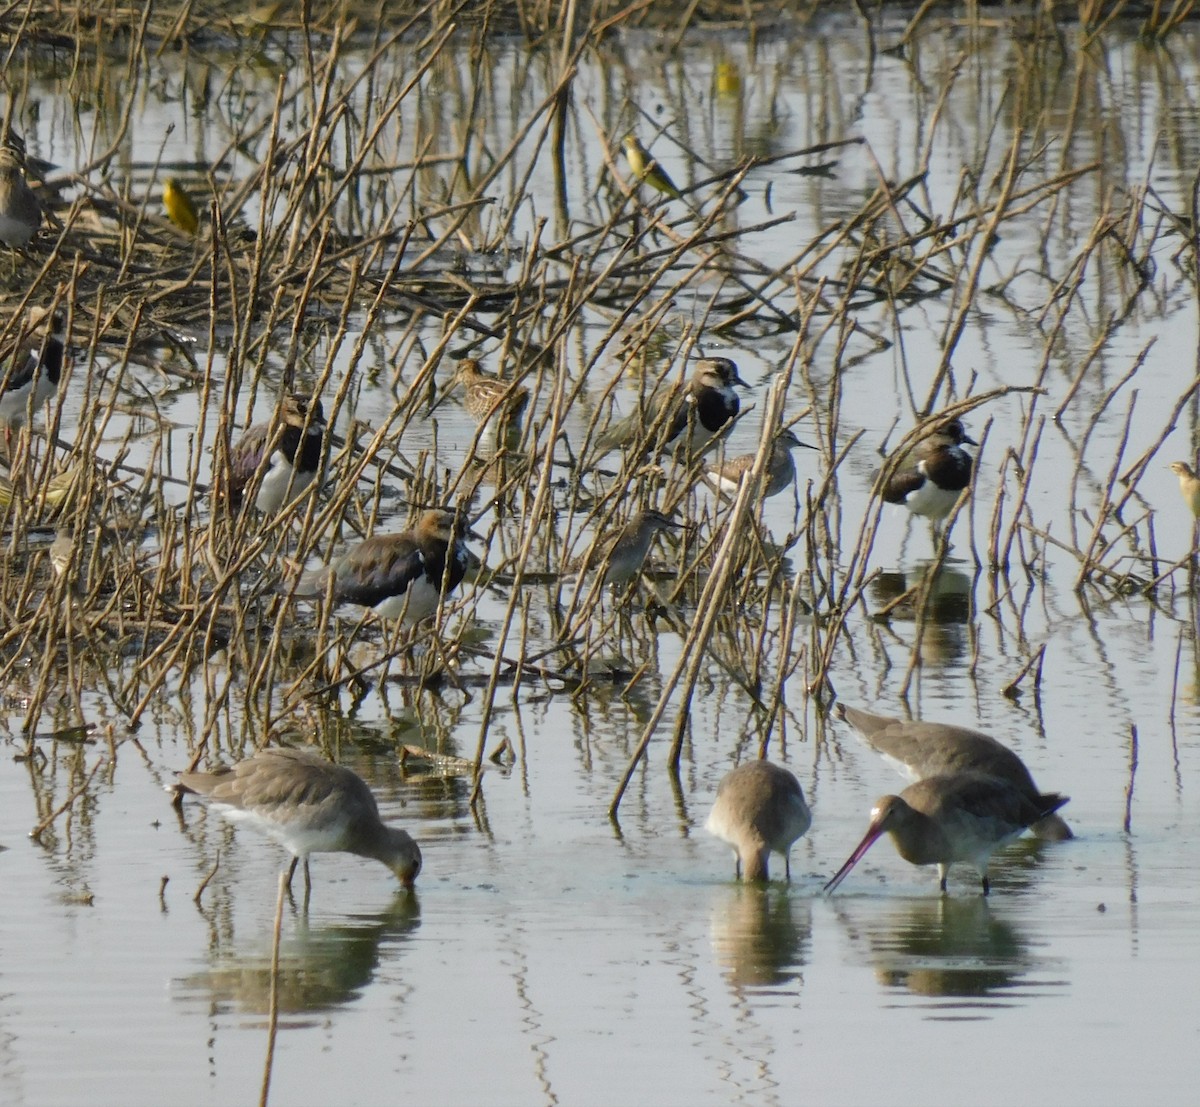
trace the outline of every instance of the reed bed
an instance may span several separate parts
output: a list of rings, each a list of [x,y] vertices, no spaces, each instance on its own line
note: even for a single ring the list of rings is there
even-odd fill
[[[74,357],[65,390],[82,397],[80,425],[64,435],[57,401],[36,433],[12,444],[8,496],[0,496],[0,673],[32,758],[39,742],[133,735],[148,713],[178,712],[193,760],[309,728],[345,698],[372,690],[473,689],[483,705],[472,759],[477,799],[495,712],[527,695],[572,697],[582,711],[598,687],[653,685],[654,704],[623,778],[628,783],[653,737],[672,729],[668,764],[678,771],[693,694],[706,680],[726,680],[747,698],[761,746],[807,730],[805,703],[835,695],[838,665],[863,644],[887,654],[890,624],[912,620],[904,689],[937,645],[950,547],[984,576],[985,611],[1021,622],[1020,598],[1053,550],[1077,563],[1074,587],[1086,603],[1131,595],[1166,604],[1194,564],[1164,562],[1139,482],[1180,417],[1197,408],[1197,373],[1184,378],[1158,436],[1131,437],[1144,349],[1087,416],[1065,526],[1040,517],[1031,501],[1045,428],[1083,400],[1078,385],[1127,316],[1162,289],[1154,270],[1169,253],[1173,282],[1197,289],[1195,237],[1197,210],[1170,210],[1148,185],[1113,189],[1069,250],[995,282],[991,260],[998,240],[1050,224],[1103,167],[1067,163],[1038,126],[1038,65],[1024,66],[1009,91],[1016,126],[984,137],[950,204],[933,200],[926,164],[903,180],[880,179],[852,216],[833,219],[782,264],[764,265],[745,244],[790,222],[788,212],[743,221],[744,184],[767,167],[826,174],[859,139],[851,135],[712,167],[677,134],[652,137],[697,169],[679,201],[660,201],[633,180],[616,152],[623,129],[653,130],[631,105],[607,105],[603,121],[575,91],[580,62],[614,30],[659,20],[661,5],[591,5],[586,16],[532,0],[510,5],[398,5],[281,7],[253,41],[275,73],[266,85],[207,90],[238,123],[218,156],[203,163],[127,164],[136,97],[115,104],[84,165],[46,170],[37,189],[51,218],[4,286],[3,338],[19,334],[30,304],[67,309]],[[486,533],[472,580],[447,600],[431,628],[402,629],[286,597],[287,565],[308,563],[433,504],[454,504]],[[762,424],[752,477],[735,496],[716,496],[701,479],[712,454],[684,458],[652,449],[661,429],[648,419],[640,447],[604,454],[596,444],[613,419],[689,373],[688,360],[713,346],[770,338],[791,344],[774,380],[747,399],[741,416]],[[894,459],[937,419],[966,416],[982,437],[990,500],[975,487],[933,541],[931,563],[897,584],[873,556],[882,503],[848,516],[839,492],[847,458],[877,449]],[[286,390],[322,397],[335,437],[314,499],[276,521],[226,507],[231,444]],[[906,320],[932,300],[946,307],[939,366],[905,381],[910,418],[889,443],[871,442],[845,423],[841,380],[860,358],[902,339]],[[1044,358],[1032,382],[980,390],[953,360],[962,333],[991,299],[1020,306],[1045,336]],[[218,4],[145,9],[122,49],[132,76],[174,47],[245,61],[244,24]],[[114,13],[103,5],[56,6],[58,29],[31,3],[10,44],[9,82],[48,53],[76,57],[68,84],[103,90],[91,65]],[[449,382],[464,356],[476,356],[530,396],[523,420],[446,444],[440,415],[462,403]],[[647,505],[672,513],[687,529],[658,548],[645,579],[620,591],[585,569],[594,539]],[[791,525],[781,534],[752,492],[778,426],[793,423],[820,449],[820,467],[797,486]],[[503,102],[488,82],[486,31],[513,29],[557,42],[557,54],[539,56],[541,91]],[[1098,488],[1085,483],[1090,434],[1116,411],[1127,431]],[[165,177],[179,177],[202,211],[199,234],[183,232],[161,213]],[[559,210],[535,214],[528,236],[514,233],[535,173],[554,177]],[[1056,348],[1069,330],[1092,335],[1072,385],[1050,380]],[[1097,272],[1121,288],[1120,310],[1092,320],[1089,282]],[[1021,405],[1020,433],[993,444],[985,430],[998,402]],[[1031,57],[1058,49],[1050,12],[1023,47]],[[1193,13],[1185,3],[1143,15],[1159,36]],[[568,179],[567,145],[595,156],[586,185]],[[512,111],[510,145],[496,148],[482,117]],[[195,395],[196,424],[179,426],[164,412],[178,395]],[[1132,6],[1083,6],[1093,35]],[[390,411],[364,416],[366,386],[391,392]],[[1007,695],[1041,676],[1037,645]],[[678,642],[669,671],[659,665],[661,633]],[[8,124],[20,125],[20,95],[11,95]],[[475,77],[461,72],[463,50],[476,57]]]

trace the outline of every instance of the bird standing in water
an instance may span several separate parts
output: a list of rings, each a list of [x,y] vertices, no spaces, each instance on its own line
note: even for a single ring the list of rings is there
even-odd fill
[[[335,603],[350,603],[371,608],[381,619],[399,619],[410,626],[435,614],[442,599],[458,587],[465,575],[470,555],[463,538],[470,532],[452,510],[428,509],[421,515],[415,527],[397,534],[373,536],[363,540],[330,564],[301,574],[293,595],[311,598],[324,595],[332,579],[332,596]]]
[[[940,890],[946,893],[949,865],[961,860],[972,864],[980,876],[983,895],[989,895],[988,862],[992,853],[1068,802],[1067,797],[1052,793],[1034,800],[1004,779],[979,772],[964,772],[926,778],[906,788],[898,795],[883,796],[874,806],[866,834],[845,863],[825,887],[826,893],[833,891],[878,838],[889,832],[901,857],[915,865],[938,865]]]
[[[974,459],[964,446],[978,444],[966,432],[960,420],[953,419],[921,439],[904,455],[877,489],[877,493],[885,502],[904,506],[914,514],[929,518],[935,525],[948,516],[964,490],[971,484]]]
[[[811,826],[811,814],[796,777],[786,769],[764,759],[746,763],[730,771],[720,782],[714,804],[705,825],[708,832],[732,846],[735,854],[737,875],[746,882],[769,880],[768,859],[771,851],[784,855],[786,876],[790,882],[790,848]]]
[[[620,586],[627,584],[640,574],[655,535],[663,530],[680,529],[680,525],[656,510],[648,509],[634,514],[627,524],[612,532],[598,537],[588,561],[594,567],[605,566],[602,583]]]
[[[308,752],[284,748],[266,748],[230,767],[213,772],[180,772],[175,792],[201,795],[218,812],[234,823],[246,823],[276,840],[294,855],[286,877],[289,890],[298,863],[303,860],[306,891],[311,888],[309,854],[344,852],[383,862],[409,890],[423,866],[420,848],[406,831],[383,824],[372,789],[354,772]]]
[[[769,498],[784,492],[795,483],[796,468],[792,450],[799,447],[816,449],[803,442],[789,429],[785,429],[776,434],[763,476],[761,498]],[[707,473],[710,483],[726,493],[735,494],[742,480],[752,471],[757,454],[752,453],[738,456],[708,468]]]
[[[687,384],[663,384],[653,391],[640,410],[622,418],[608,428],[596,441],[600,455],[616,450],[634,446],[647,450],[670,445],[687,431],[683,445],[688,459],[739,414],[741,404],[733,385],[745,385],[733,360],[721,357],[701,358]]]
[[[529,391],[514,381],[506,380],[484,373],[477,358],[464,358],[458,365],[454,379],[462,388],[464,406],[469,415],[479,424],[485,427],[484,433],[489,440],[484,449],[490,453],[505,443],[511,432],[513,438],[519,439],[521,420],[529,401]]]
[[[0,241],[11,248],[18,249],[27,246],[39,228],[42,217],[41,206],[25,178],[23,159],[18,152],[9,146],[0,146]]]
[[[1029,770],[1017,754],[994,738],[981,732],[953,725],[915,720],[909,721],[874,714],[839,703],[834,712],[851,725],[865,743],[912,781],[961,772],[980,772],[1006,780],[1034,802],[1040,802],[1042,798]],[[1073,838],[1072,830],[1058,814],[1052,814],[1030,825],[1031,832],[1041,840],[1058,841]]]
[[[41,339],[34,338],[30,344],[18,344],[0,355],[0,422],[4,427],[6,443],[10,443],[12,429],[23,424],[30,410],[35,412],[47,403],[59,387],[65,358],[66,314],[56,310],[49,316],[48,333]]]
[[[280,410],[278,423],[266,422],[251,426],[230,451],[229,503],[235,511],[240,509],[260,470],[262,474],[254,499],[255,508],[269,516],[275,515],[287,504],[293,503],[312,488],[324,457],[326,428],[321,402],[290,394],[284,397]]]

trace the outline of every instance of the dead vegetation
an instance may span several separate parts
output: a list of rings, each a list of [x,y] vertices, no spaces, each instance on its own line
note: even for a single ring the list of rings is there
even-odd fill
[[[130,162],[140,100],[95,64],[113,52],[111,11],[74,7],[51,26],[36,4],[7,16],[9,121],[20,132],[28,108],[20,84],[52,71],[63,90],[91,96],[105,114],[75,168],[47,167],[37,190],[51,215],[5,285],[5,333],[16,332],[29,304],[66,307],[75,351],[67,389],[82,417],[66,436],[57,400],[10,457],[10,494],[1,497],[0,676],[27,742],[82,734],[103,701],[110,735],[134,732],[147,713],[191,706],[190,750],[201,759],[217,734],[234,752],[370,686],[467,687],[483,701],[475,787],[496,702],[529,694],[587,697],[607,683],[629,692],[652,673],[657,695],[625,780],[664,721],[674,726],[670,762],[677,767],[697,684],[725,679],[752,704],[763,740],[810,695],[826,702],[855,637],[913,618],[909,677],[933,648],[949,548],[985,577],[986,610],[1002,610],[1044,573],[1048,551],[1071,557],[1081,598],[1140,596],[1162,603],[1191,561],[1164,562],[1139,482],[1177,421],[1197,407],[1195,366],[1180,376],[1170,418],[1152,435],[1130,435],[1148,344],[1100,394],[1080,386],[1127,322],[1164,296],[1197,295],[1196,208],[1168,204],[1148,181],[1119,180],[1097,157],[1070,157],[1075,119],[1046,122],[1044,74],[1069,56],[1051,16],[1012,28],[1022,60],[1006,91],[1006,125],[981,136],[949,199],[926,159],[900,181],[880,175],[853,212],[832,217],[781,260],[760,261],[752,244],[789,231],[794,214],[765,202],[761,216],[745,218],[746,186],[766,172],[829,174],[862,139],[852,133],[710,165],[681,128],[658,128],[630,101],[579,93],[582,77],[620,62],[609,36],[651,20],[651,5],[591,5],[589,24],[566,29],[561,4],[510,5],[413,4],[381,26],[374,8],[278,5],[251,26],[221,4],[151,9],[115,37],[131,83],[143,88],[165,50],[188,54],[171,86],[226,137],[208,160]],[[988,494],[965,497],[918,572],[881,598],[884,570],[873,556],[881,505],[849,516],[838,490],[849,454],[873,447],[843,418],[844,373],[893,342],[931,301],[944,319],[940,363],[904,379],[902,435],[927,415],[964,414],[980,437],[1002,400],[1023,412],[1018,431],[981,447]],[[775,377],[742,402],[768,430],[794,422],[821,451],[820,474],[801,485],[790,527],[768,527],[748,485],[730,500],[698,486],[699,459],[596,452],[614,406],[627,413],[657,384],[685,377],[687,359],[713,344],[750,345],[769,339],[790,348]],[[281,597],[284,560],[301,562],[435,503],[460,504],[487,535],[475,580],[448,600],[433,629],[409,632]],[[289,388],[320,396],[337,431],[317,500],[275,522],[214,507],[239,430]],[[621,596],[568,569],[595,537],[650,504],[688,524],[682,540],[658,546],[652,581]],[[469,441],[441,442],[438,415],[460,359],[473,355],[530,394],[525,416],[495,443],[483,424]],[[1011,384],[983,389],[955,363],[960,336],[996,303],[1044,336],[1043,361]],[[1066,520],[1042,518],[1031,499],[1046,429],[1086,405]],[[618,152],[627,129],[692,171],[677,202],[637,188]],[[531,54],[527,84],[513,91],[486,32],[516,29],[556,45]],[[1122,4],[1080,8],[1087,29],[1072,53],[1081,86],[1105,28],[1129,13]],[[178,176],[201,209],[195,237],[162,214],[161,187]],[[1127,430],[1098,487],[1088,441],[1099,421],[1117,417]],[[967,47],[930,95],[932,128],[971,58]],[[1146,33],[1165,36],[1192,12],[1188,4],[1146,11]],[[1031,242],[1009,273],[997,273],[997,244],[1009,238]],[[671,667],[660,670],[655,638],[665,628],[679,641]],[[1079,350],[1074,381],[1056,377],[1063,342]],[[902,38],[917,37],[938,6],[923,6]],[[1077,216],[1088,194],[1091,225],[1057,228]],[[754,475],[762,473],[772,440],[764,433]],[[195,422],[170,414],[189,396]]]

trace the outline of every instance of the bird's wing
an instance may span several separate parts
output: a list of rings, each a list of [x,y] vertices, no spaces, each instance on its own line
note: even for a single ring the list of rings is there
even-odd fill
[[[372,606],[386,599],[404,594],[412,583],[426,572],[426,562],[418,545],[406,535],[394,536],[377,536],[366,539],[341,559],[334,570],[336,576],[335,597],[338,601]]]

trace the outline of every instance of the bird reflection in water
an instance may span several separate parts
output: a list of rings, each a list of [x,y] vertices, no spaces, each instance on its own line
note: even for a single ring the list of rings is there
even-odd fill
[[[744,989],[779,989],[791,984],[790,992],[798,990],[811,939],[811,915],[808,903],[796,901],[782,889],[750,884],[738,884],[723,888],[713,904],[711,922],[714,957],[733,989],[738,992]]]
[[[983,897],[894,900],[888,914],[868,920],[839,913],[860,942],[865,943],[877,980],[888,989],[907,992],[914,996],[981,1001],[980,1006],[1014,1005],[1059,981],[1044,959],[1031,953],[1031,945],[1010,918],[1001,916]],[[949,1018],[947,1005],[939,1003],[938,1010]],[[975,1003],[950,1005],[972,1007]]]
[[[292,1027],[316,1025],[320,1014],[354,1001],[371,981],[380,960],[380,950],[385,941],[412,935],[421,920],[417,895],[407,892],[397,895],[387,912],[376,915],[343,916],[335,925],[313,926],[305,915],[300,916],[293,931],[285,927],[280,941],[278,1005],[279,1013],[295,1016],[280,1024]],[[180,1000],[205,999],[214,1014],[238,1012],[266,1017],[269,1011],[271,990],[271,942],[269,934],[247,951],[214,952],[214,963],[207,969],[177,981],[175,987]]]
[[[999,918],[980,897],[906,902],[903,912],[886,920],[888,932],[869,936],[877,979],[889,988],[902,988],[915,995],[935,997],[985,997],[1001,990],[1008,991],[1031,967],[1028,949],[1012,924]]]
[[[927,589],[927,597],[923,605],[923,616],[919,646],[921,662],[926,665],[947,666],[961,659],[967,650],[965,627],[970,624],[974,613],[974,578],[959,570],[931,565],[920,571],[881,571],[870,584],[870,595],[875,608],[875,618],[893,623],[918,621],[922,614],[918,607],[921,602],[922,591]]]

